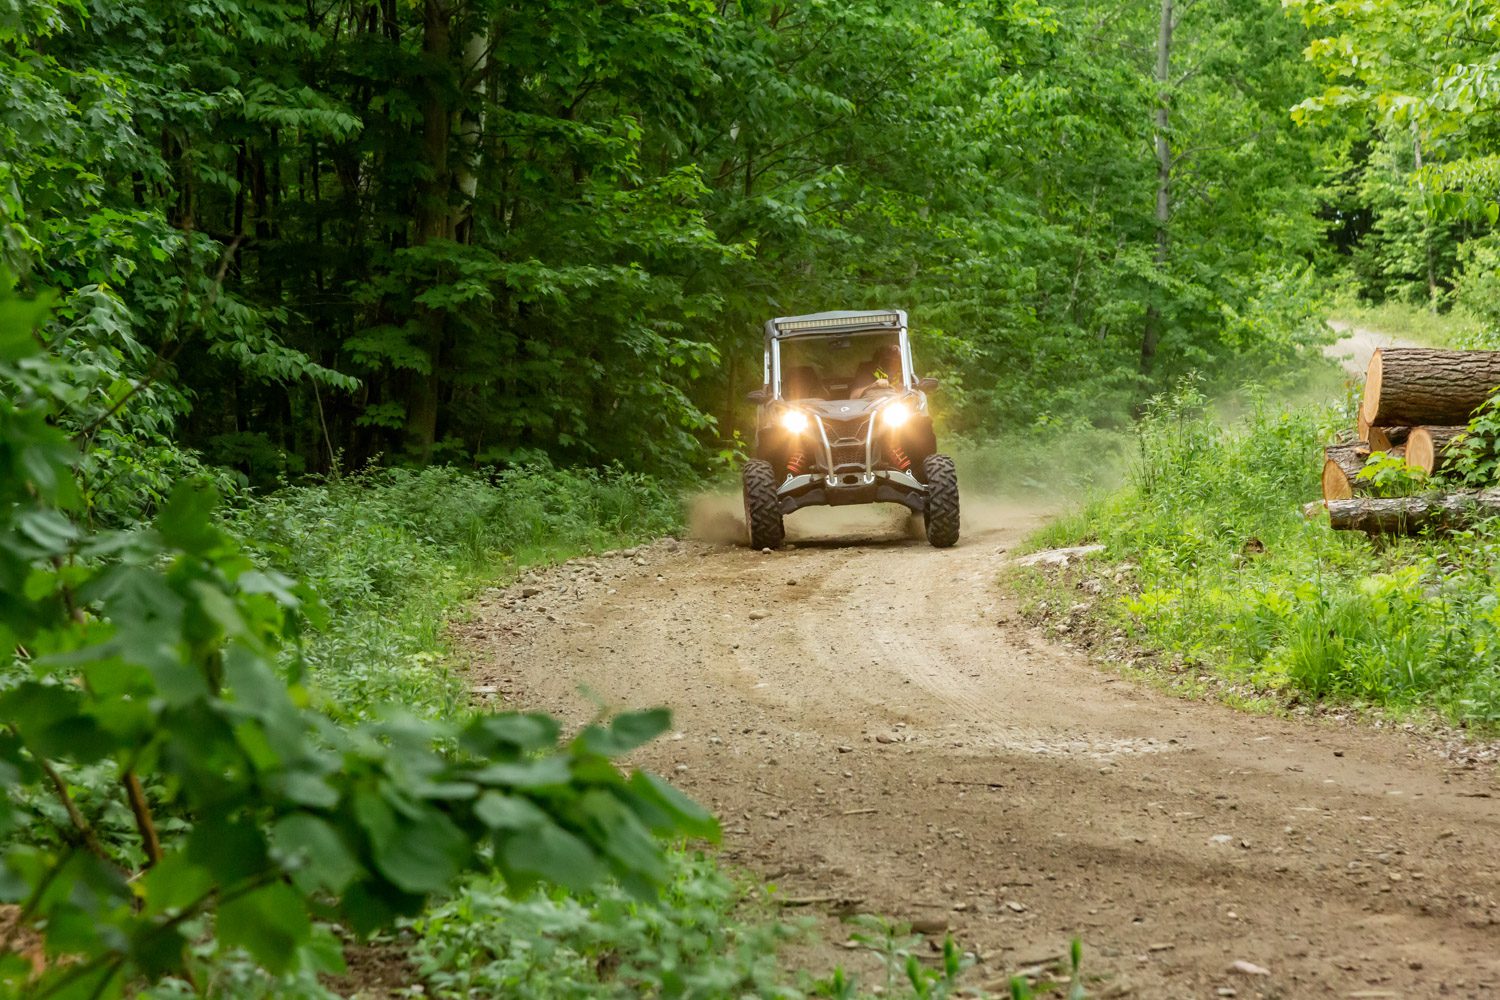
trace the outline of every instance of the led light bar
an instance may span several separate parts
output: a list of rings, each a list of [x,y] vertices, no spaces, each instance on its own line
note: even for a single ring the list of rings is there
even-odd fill
[[[788,322],[780,322],[776,324],[778,330],[789,333],[821,329],[872,326],[899,326],[899,316],[894,313],[837,317],[812,320],[803,320]]]

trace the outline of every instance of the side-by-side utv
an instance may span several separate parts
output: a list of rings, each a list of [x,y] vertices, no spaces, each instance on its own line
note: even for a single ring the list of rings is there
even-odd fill
[[[905,311],[838,311],[772,319],[765,326],[764,386],[749,395],[758,405],[754,458],[743,469],[744,504],[751,547],[776,549],[784,543],[784,516],[806,506],[897,503],[924,517],[927,540],[936,547],[953,546],[959,537],[959,494],[953,459],[938,453],[926,395],[938,385],[935,379],[914,377]]]

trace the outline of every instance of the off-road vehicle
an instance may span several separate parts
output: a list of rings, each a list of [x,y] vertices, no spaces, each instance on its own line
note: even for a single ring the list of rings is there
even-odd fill
[[[743,494],[750,546],[776,549],[785,542],[784,516],[806,506],[897,503],[924,517],[927,541],[938,548],[954,545],[959,535],[959,495],[953,459],[938,453],[926,395],[938,385],[935,378],[914,378],[905,311],[837,311],[772,319],[765,326],[764,385],[748,395],[758,406],[754,457],[743,467]]]

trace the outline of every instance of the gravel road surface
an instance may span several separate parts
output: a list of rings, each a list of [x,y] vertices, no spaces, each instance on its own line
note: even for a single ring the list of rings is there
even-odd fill
[[[982,959],[973,982],[998,986],[1005,971],[1061,953],[1073,934],[1083,937],[1094,997],[1500,997],[1500,780],[1491,749],[1452,745],[1399,728],[1245,715],[1216,704],[1179,700],[1117,677],[1024,624],[997,578],[1011,549],[1041,522],[1036,512],[970,504],[960,546],[939,552],[912,538],[904,521],[864,508],[833,524],[809,510],[789,518],[796,548],[769,554],[704,541],[668,542],[541,571],[488,598],[464,627],[478,695],[587,722],[600,708],[673,707],[676,731],[636,757],[715,809],[725,825],[724,854],[795,896],[901,918],[938,936],[946,926]],[[1251,963],[1269,975],[1233,971],[1234,962]]]

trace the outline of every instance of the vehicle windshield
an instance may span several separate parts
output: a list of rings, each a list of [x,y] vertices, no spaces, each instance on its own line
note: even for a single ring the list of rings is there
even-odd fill
[[[898,388],[903,382],[900,357],[899,335],[891,331],[819,337],[807,336],[780,340],[780,394],[784,399],[844,399],[879,389],[877,381],[883,379]]]

